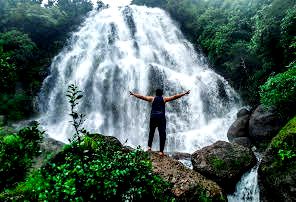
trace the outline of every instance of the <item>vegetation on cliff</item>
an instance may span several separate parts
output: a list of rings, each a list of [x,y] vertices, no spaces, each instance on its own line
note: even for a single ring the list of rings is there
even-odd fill
[[[295,183],[296,175],[295,176],[296,165],[296,116],[283,127],[276,137],[274,137],[263,157],[262,162],[259,168],[260,182],[262,183],[262,187],[264,187],[264,194],[268,199],[277,200],[293,201],[296,199],[295,190]]]

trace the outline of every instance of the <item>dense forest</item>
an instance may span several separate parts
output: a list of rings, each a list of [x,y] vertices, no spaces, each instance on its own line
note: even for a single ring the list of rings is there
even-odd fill
[[[238,90],[245,101],[252,105],[257,105],[260,101],[259,93],[262,92],[262,101],[266,104],[279,104],[275,99],[279,99],[295,103],[296,96],[295,91],[289,92],[283,97],[277,94],[281,91],[291,89],[295,84],[295,68],[296,48],[296,7],[295,0],[254,0],[250,1],[240,0],[233,1],[229,0],[182,0],[178,1],[170,0],[134,0],[133,3],[142,5],[155,6],[165,9],[176,21],[187,37],[189,37],[194,45],[206,54],[211,65],[215,70],[221,74]],[[263,86],[260,91],[260,86],[264,84],[269,77],[286,71],[285,75],[279,75],[271,80]],[[277,87],[274,86],[270,83],[278,83]],[[270,92],[271,89],[279,91],[277,92]],[[267,94],[263,93],[268,91],[271,95]],[[267,100],[269,96],[274,97]]]
[[[0,70],[1,82],[0,99],[1,105],[0,110],[0,114],[5,115],[8,121],[14,121],[23,119],[33,114],[34,107],[34,97],[39,91],[43,80],[48,73],[50,64],[52,59],[65,44],[72,31],[76,29],[93,6],[91,1],[83,0],[78,0],[72,1],[68,0],[50,1],[47,5],[41,6],[42,1],[36,0],[0,0]]]
[[[178,201],[178,197],[172,194],[173,184],[154,172],[151,155],[139,148],[133,149],[121,143],[114,137],[97,134],[92,134],[82,127],[85,115],[77,110],[84,93],[74,84],[68,87],[67,96],[71,108],[70,117],[75,133],[66,145],[45,137],[46,131],[41,130],[38,123],[34,121],[28,126],[21,129],[13,128],[12,123],[27,119],[37,114],[36,100],[44,79],[49,75],[51,61],[67,44],[72,32],[78,29],[94,6],[91,0],[50,0],[44,5],[41,0],[0,0],[0,78],[0,160],[0,201],[95,201],[105,199],[102,201]],[[283,181],[284,186],[292,187],[295,180],[296,158],[296,147],[295,143],[296,119],[296,0],[143,0],[132,0],[133,4],[162,8],[171,16],[187,38],[191,41],[195,48],[206,56],[210,67],[223,76],[239,93],[245,104],[252,108],[248,113],[247,126],[251,115],[259,105],[266,109],[275,108],[281,120],[281,124],[276,131],[261,148],[269,157],[261,171],[267,175],[267,186],[277,182],[276,186]],[[192,196],[196,197],[191,201],[228,201],[224,191],[214,196],[209,193],[210,184],[202,185],[197,183],[193,190],[191,186],[179,199],[185,201]],[[210,159],[221,170],[225,162],[215,157]],[[49,152],[44,148],[45,141],[54,141],[54,146]],[[97,9],[108,8],[98,0]],[[43,159],[40,165],[36,165],[37,157],[41,155]],[[260,141],[255,138],[251,144],[255,146]],[[234,158],[234,163],[241,167],[240,161]],[[294,195],[289,192],[288,198]],[[181,167],[182,172],[187,169]],[[271,197],[273,193],[268,190]],[[285,193],[285,188],[280,191]],[[172,165],[178,164],[173,161]],[[277,197],[281,198],[281,193]]]

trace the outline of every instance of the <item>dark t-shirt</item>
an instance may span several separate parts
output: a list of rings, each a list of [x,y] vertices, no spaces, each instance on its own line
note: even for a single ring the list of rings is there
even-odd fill
[[[151,118],[165,118],[165,104],[164,100],[162,96],[156,96],[153,101],[152,104],[151,114]]]

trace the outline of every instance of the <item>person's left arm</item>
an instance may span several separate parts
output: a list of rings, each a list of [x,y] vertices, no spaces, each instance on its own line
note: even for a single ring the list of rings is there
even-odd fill
[[[134,93],[130,91],[130,95],[132,95],[136,97],[137,98],[150,102],[152,102],[154,98],[153,96],[145,96],[135,93]]]

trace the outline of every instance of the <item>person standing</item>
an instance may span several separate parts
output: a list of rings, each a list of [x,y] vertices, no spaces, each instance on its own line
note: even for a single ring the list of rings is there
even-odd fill
[[[166,126],[165,107],[165,103],[170,102],[177,99],[189,94],[190,90],[186,91],[186,92],[167,97],[163,97],[163,90],[161,89],[157,89],[156,91],[156,95],[155,97],[151,96],[144,96],[130,91],[130,95],[131,95],[139,99],[141,99],[152,103],[150,118],[149,131],[148,147],[148,151],[151,151],[154,134],[156,128],[158,128],[160,140],[160,151],[159,153],[162,157],[164,154],[164,149],[166,138]]]

